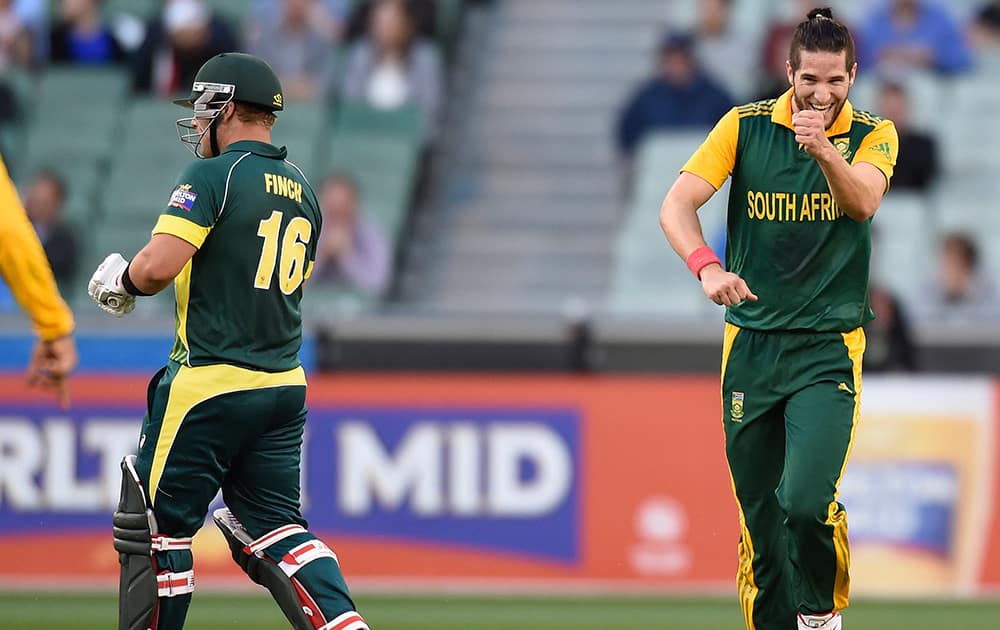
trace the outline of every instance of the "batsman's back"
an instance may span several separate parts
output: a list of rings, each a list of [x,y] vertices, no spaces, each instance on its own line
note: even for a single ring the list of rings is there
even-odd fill
[[[195,223],[205,236],[200,248],[175,281],[177,304],[177,336],[171,358],[192,366],[216,363],[225,363],[265,371],[282,371],[297,367],[301,336],[301,290],[313,262],[322,221],[316,196],[301,171],[285,159],[285,151],[260,142],[244,141],[231,144],[220,157],[193,162],[184,172],[166,213]]]

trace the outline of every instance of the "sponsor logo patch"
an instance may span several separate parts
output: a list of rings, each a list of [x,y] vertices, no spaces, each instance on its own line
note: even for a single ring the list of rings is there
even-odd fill
[[[169,207],[174,207],[182,209],[187,212],[191,211],[198,195],[190,190],[191,184],[184,184],[175,189],[171,195],[169,203]]]

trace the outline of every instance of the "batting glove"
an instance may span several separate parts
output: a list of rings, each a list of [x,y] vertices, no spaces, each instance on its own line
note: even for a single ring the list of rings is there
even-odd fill
[[[119,253],[112,253],[100,264],[92,276],[88,285],[88,293],[95,301],[99,308],[117,317],[121,317],[133,310],[135,306],[135,296],[128,293],[122,283],[122,276],[129,264]]]

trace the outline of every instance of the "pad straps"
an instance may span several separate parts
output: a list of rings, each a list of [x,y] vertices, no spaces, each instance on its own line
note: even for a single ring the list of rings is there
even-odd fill
[[[156,551],[165,551],[186,550],[191,548],[192,544],[192,538],[172,538],[159,534],[155,534],[151,536],[151,550]]]
[[[176,573],[170,572],[161,572],[157,576],[158,597],[174,597],[180,595],[192,593],[195,585],[194,578],[194,569]]]

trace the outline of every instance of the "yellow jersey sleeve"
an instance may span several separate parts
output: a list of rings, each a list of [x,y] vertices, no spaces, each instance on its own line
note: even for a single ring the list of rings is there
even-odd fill
[[[175,236],[183,240],[200,249],[211,228],[202,226],[190,220],[175,215],[165,214],[161,214],[158,220],[152,231],[152,235],[163,233]]]
[[[707,181],[717,190],[723,185],[732,172],[735,166],[737,145],[739,132],[739,114],[737,108],[733,108],[723,116],[709,134],[706,139],[679,172],[688,172],[698,176]]]
[[[60,295],[50,266],[38,237],[26,214],[4,164],[0,159],[0,273],[8,285],[14,298],[29,316],[38,335],[45,340],[53,340],[73,332],[74,324],[72,313]]]
[[[870,132],[864,138],[854,156],[852,163],[865,162],[872,164],[882,171],[886,179],[887,190],[897,160],[898,152],[898,135],[893,123],[888,120],[883,120]]]

